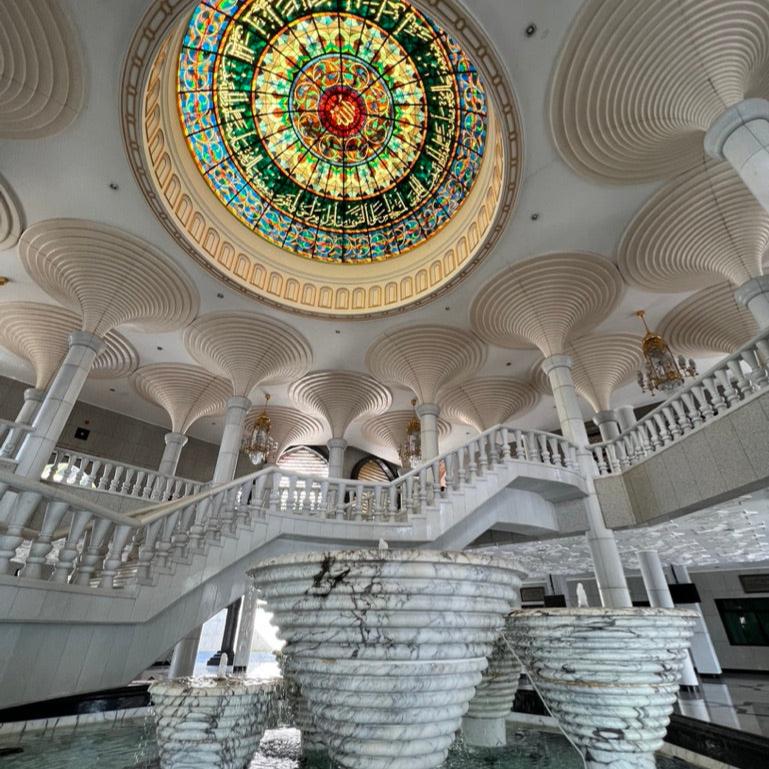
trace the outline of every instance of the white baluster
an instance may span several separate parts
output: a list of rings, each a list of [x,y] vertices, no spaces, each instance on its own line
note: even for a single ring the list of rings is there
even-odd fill
[[[67,583],[72,573],[75,560],[78,554],[78,546],[93,515],[88,511],[75,511],[72,517],[69,532],[64,544],[58,555],[58,559],[54,567],[52,581],[58,583]]]

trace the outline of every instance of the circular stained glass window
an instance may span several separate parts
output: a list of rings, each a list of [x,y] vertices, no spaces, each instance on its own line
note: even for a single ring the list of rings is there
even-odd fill
[[[456,42],[406,0],[208,0],[195,6],[180,53],[178,89],[182,125],[197,166],[218,198],[240,221],[272,244],[310,259],[341,263],[381,261],[409,251],[434,235],[451,219],[467,197],[480,170],[487,134],[487,100],[476,69]]]

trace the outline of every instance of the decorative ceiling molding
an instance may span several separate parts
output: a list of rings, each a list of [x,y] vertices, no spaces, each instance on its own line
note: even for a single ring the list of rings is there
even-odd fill
[[[483,366],[486,359],[486,348],[474,334],[452,327],[440,325],[420,325],[416,326],[404,326],[384,334],[372,344],[366,356],[366,365],[373,375],[382,381],[403,386],[411,390],[421,404],[436,404],[439,390],[460,379],[470,377]]]
[[[456,218],[422,248],[399,257],[396,264],[338,265],[331,271],[309,260],[298,260],[265,242],[255,246],[253,233],[237,223],[216,200],[192,163],[179,126],[174,59],[191,4],[188,0],[154,0],[141,21],[125,57],[121,109],[125,145],[135,177],[153,212],[183,250],[236,290],[259,297],[260,301],[302,314],[351,319],[388,316],[424,304],[452,288],[483,261],[502,236],[515,207],[522,176],[521,123],[515,98],[504,66],[476,21],[454,0],[416,0],[439,24],[444,23],[458,44],[470,52],[487,89],[492,116],[485,158],[478,182]]]
[[[733,286],[728,283],[720,283],[697,292],[679,304],[664,317],[657,329],[675,353],[693,357],[723,354],[730,355],[750,340],[758,331],[757,324],[751,313],[736,301]]]
[[[405,436],[408,424],[414,418],[415,414],[413,410],[390,411],[370,419],[363,424],[361,430],[365,439],[378,446],[386,447],[397,455]],[[450,423],[439,417],[437,421],[439,440],[444,440],[450,435],[452,428]]]
[[[200,417],[223,412],[232,393],[232,387],[229,381],[216,376],[202,368],[192,365],[176,363],[161,363],[145,366],[136,371],[131,378],[132,384],[141,397],[163,408],[169,414],[172,432],[185,433]]]
[[[591,406],[597,412],[611,409],[611,396],[615,390],[633,378],[640,367],[642,358],[641,338],[638,334],[622,333],[620,334],[595,334],[567,341],[566,351],[573,359],[573,377],[576,390]]]
[[[302,403],[326,420],[334,438],[343,438],[348,426],[359,417],[382,413],[388,409],[393,401],[390,390],[368,375],[353,372],[336,370],[312,372],[291,386],[289,390],[290,397],[298,403]]]
[[[47,387],[67,352],[69,333],[81,329],[81,322],[76,314],[57,306],[27,302],[0,303],[0,344],[14,354],[26,360],[32,367],[35,374],[35,387],[43,389]],[[90,375],[99,378],[123,378],[139,367],[139,355],[126,338],[114,331],[105,336],[105,350],[95,359]]]
[[[438,398],[442,413],[449,417],[473,426],[480,432],[506,422],[514,416],[528,412],[534,407],[539,399],[539,395],[529,383],[506,377],[486,377],[471,380],[452,386],[440,392]]]
[[[551,89],[549,111],[554,140],[564,160],[578,173],[605,181],[632,183],[672,177],[702,162],[704,133],[724,110],[747,97],[769,94],[769,5],[763,0],[643,0],[590,0],[584,4],[569,33],[558,62]]]
[[[617,269],[608,259],[591,253],[576,252],[541,255],[514,264],[496,275],[477,295],[471,307],[471,323],[477,334],[488,342],[502,347],[517,349],[532,346],[538,347],[545,357],[564,352],[567,338],[573,334],[587,332],[605,319],[618,304],[625,287]]]
[[[0,59],[2,66],[0,73],[0,139],[34,139],[53,135],[63,130],[77,118],[83,106],[85,95],[84,69],[80,43],[75,29],[61,7],[59,0],[4,0],[0,5]]]
[[[257,385],[269,382],[282,382],[293,381],[305,374],[312,365],[313,355],[308,341],[289,325],[259,314],[244,311],[211,313],[197,318],[184,332],[184,343],[194,359],[205,368],[228,378],[232,383],[235,395],[248,396]]]
[[[302,411],[290,407],[269,405],[266,410],[271,423],[270,435],[277,443],[278,447],[277,456],[290,447],[296,445],[326,441],[326,429],[320,420]],[[254,430],[255,419],[264,411],[264,405],[257,405],[248,413],[245,429],[248,434]]]
[[[672,292],[690,290],[726,280],[737,286],[761,274],[769,239],[769,215],[728,164],[711,162],[685,173],[665,186],[648,201],[627,227],[619,245],[618,266],[629,284],[653,291]]]
[[[113,227],[81,219],[52,219],[34,224],[24,232],[19,242],[19,254],[23,265],[35,282],[53,298],[79,312],[83,319],[83,330],[102,335],[119,326],[126,324],[146,332],[172,331],[186,326],[196,315],[199,303],[198,292],[189,277],[165,255],[148,242]]]
[[[23,229],[23,214],[21,206],[8,182],[0,174],[0,251],[12,248],[17,244]]]

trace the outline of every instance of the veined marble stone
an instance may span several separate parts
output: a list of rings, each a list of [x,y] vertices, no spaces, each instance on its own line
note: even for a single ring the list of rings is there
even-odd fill
[[[507,745],[506,728],[506,718],[511,712],[518,688],[522,667],[505,640],[501,637],[495,645],[481,680],[462,723],[462,731],[465,742],[469,745],[480,747],[503,747]]]
[[[249,764],[264,733],[275,690],[275,682],[227,678],[201,679],[181,678],[153,683],[149,688],[156,723],[161,769],[245,769]]]
[[[349,552],[296,554],[268,561],[250,572],[286,644],[286,672],[296,677],[332,759],[343,769],[433,769],[443,763],[504,623],[504,618],[516,601],[522,574],[513,568],[510,561],[486,555],[432,551],[365,550]]]
[[[301,737],[301,747],[304,754],[311,753],[326,752],[326,747],[314,722],[309,708],[305,699],[302,695],[300,686],[296,678],[286,671],[286,657],[282,651],[275,655],[283,677],[283,693],[289,711],[288,715],[290,724],[300,731]]]
[[[582,753],[589,769],[655,769],[654,754],[662,745],[678,689],[683,660],[689,646],[696,614],[686,610],[651,608],[615,609],[585,608],[516,610],[511,613],[506,633],[535,687],[566,734]]]

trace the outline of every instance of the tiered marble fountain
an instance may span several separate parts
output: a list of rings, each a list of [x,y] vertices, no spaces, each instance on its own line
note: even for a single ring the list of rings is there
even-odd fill
[[[433,769],[443,763],[504,623],[504,618],[516,601],[521,575],[506,561],[483,555],[429,551],[368,550],[327,554],[312,553],[278,558],[249,571],[286,643],[284,650],[286,672],[297,679],[330,756],[343,769]]]
[[[506,719],[510,715],[518,688],[522,666],[503,637],[495,645],[481,680],[462,723],[462,731],[465,742],[469,745],[488,748],[503,747],[507,744],[506,727]]]
[[[566,735],[582,753],[587,769],[655,769],[654,754],[662,745],[678,689],[682,666],[690,641],[695,614],[685,610],[650,608],[596,609],[549,609],[515,610],[510,616],[506,635],[526,669],[530,679]]]
[[[221,677],[204,679],[183,678],[156,682],[150,686],[150,694],[155,715],[161,769],[245,769],[250,763],[264,733],[275,692],[274,682]]]

